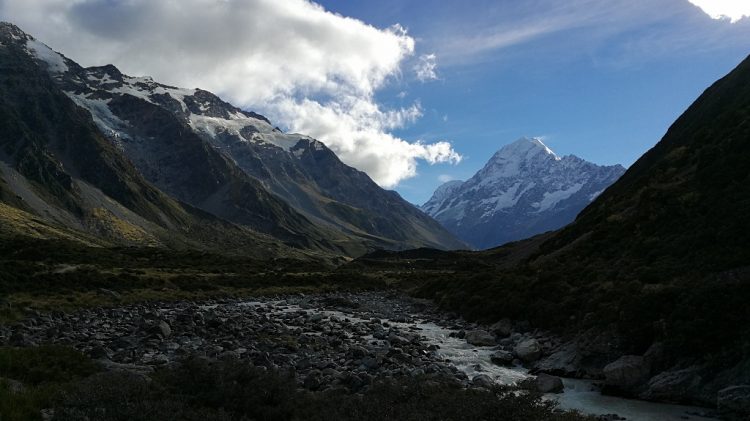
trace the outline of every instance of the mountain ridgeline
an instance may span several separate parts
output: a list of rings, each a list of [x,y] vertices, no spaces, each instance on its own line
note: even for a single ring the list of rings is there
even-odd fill
[[[0,24],[0,55],[3,123],[0,189],[4,219],[15,222],[15,232],[27,232],[29,224],[41,227],[34,232],[41,237],[84,237],[93,242],[102,237],[114,244],[164,245],[176,242],[189,247],[200,246],[207,237],[224,244],[223,238],[261,238],[278,246],[354,256],[375,248],[402,249],[415,247],[462,248],[464,244],[397,194],[380,188],[365,174],[343,164],[323,143],[303,135],[284,134],[263,116],[234,107],[209,92],[198,89],[182,89],[153,82],[152,78],[126,76],[113,66],[84,68],[10,24]]]
[[[538,139],[521,138],[499,150],[482,169],[466,182],[451,181],[438,188],[432,198],[422,206],[423,210],[460,238],[478,249],[484,249],[531,237],[540,233],[560,228],[573,221],[578,213],[620,176],[625,170],[621,165],[599,166],[572,155],[559,157]]]

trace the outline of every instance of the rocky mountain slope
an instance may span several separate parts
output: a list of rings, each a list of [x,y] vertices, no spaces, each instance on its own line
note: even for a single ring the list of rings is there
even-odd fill
[[[422,206],[423,210],[460,238],[479,249],[485,249],[559,228],[573,221],[578,213],[626,171],[622,166],[599,166],[572,155],[559,157],[538,139],[521,138],[499,150],[482,169],[466,182],[451,181],[438,188],[431,199]]]
[[[156,83],[148,77],[130,77],[122,74],[113,66],[83,68],[10,24],[2,24],[0,30],[6,78],[17,77],[6,84],[15,90],[15,102],[6,101],[10,128],[21,109],[30,108],[23,115],[35,119],[47,116],[43,109],[52,105],[69,109],[87,130],[118,163],[110,172],[113,178],[131,174],[146,183],[154,193],[171,201],[177,200],[241,227],[272,237],[295,247],[326,250],[355,256],[375,247],[398,249],[420,246],[454,248],[464,246],[437,223],[392,192],[381,189],[364,174],[345,165],[320,142],[305,136],[283,133],[262,116],[236,108],[208,92],[196,89],[181,89]],[[28,151],[29,160],[39,160],[43,153],[52,163],[23,161],[16,150],[9,150],[4,157],[5,184],[15,198],[32,173],[43,167],[77,179],[81,174],[67,174],[68,169],[98,160],[100,150],[77,151],[69,156],[66,148]],[[45,94],[56,98],[39,97],[33,104],[25,103],[30,86],[45,85]],[[135,205],[122,200],[143,200],[141,190],[113,200],[131,210]],[[58,189],[56,176],[67,177],[56,173],[36,181],[45,189]],[[81,228],[78,215],[71,218],[54,217],[55,222],[76,230]],[[25,210],[44,215],[50,206],[27,201]],[[150,220],[164,221],[159,214],[163,204],[158,203],[148,207]],[[43,134],[65,133],[75,148],[79,143],[65,126]],[[23,129],[36,137],[38,125],[29,124]],[[57,116],[56,122],[67,125],[71,116]],[[18,142],[16,133],[6,133],[8,141]],[[26,173],[20,171],[24,165],[32,166]],[[18,179],[20,183],[10,183],[8,179]],[[96,170],[97,177],[106,173]]]
[[[263,245],[248,253],[269,256],[290,249],[270,237],[227,222],[175,200],[156,188],[141,176],[136,169],[99,131],[88,112],[76,106],[70,98],[59,90],[47,70],[32,52],[43,51],[42,46],[15,27],[5,24],[0,27],[0,176],[0,214],[3,234],[50,238],[62,238],[94,245],[122,244],[157,245],[176,247],[201,247]]]

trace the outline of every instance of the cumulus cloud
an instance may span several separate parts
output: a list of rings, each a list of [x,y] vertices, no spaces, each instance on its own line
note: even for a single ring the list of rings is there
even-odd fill
[[[0,3],[0,18],[12,21],[51,46],[84,65],[114,64],[127,74],[152,76],[157,80],[174,85],[207,89],[242,107],[262,112],[289,129],[319,138],[338,154],[344,162],[366,172],[382,186],[391,187],[416,173],[417,162],[456,162],[461,158],[446,141],[433,144],[403,140],[390,132],[413,121],[422,114],[418,103],[399,109],[384,109],[375,101],[375,93],[392,80],[400,78],[402,64],[415,53],[415,41],[402,27],[377,28],[358,20],[337,15],[308,0],[182,0],[178,1],[128,0],[11,0]]]
[[[436,72],[437,66],[437,59],[435,53],[432,54],[425,54],[420,56],[418,61],[414,68],[417,79],[423,82],[439,79]]]
[[[750,17],[750,2],[741,0],[687,0],[691,3],[700,8],[708,15],[714,19],[726,19],[733,23],[745,17]]]
[[[428,144],[417,141],[410,143],[392,135],[388,131],[410,123],[423,115],[419,103],[404,109],[384,111],[370,101],[352,96],[347,98],[339,98],[336,102],[322,104],[308,99],[297,101],[288,99],[279,104],[280,113],[295,117],[291,124],[301,132],[309,134],[314,137],[326,137],[335,141],[338,156],[353,166],[366,172],[375,180],[385,187],[395,186],[399,181],[416,175],[418,158],[430,163],[447,162],[458,163],[462,157],[454,151],[449,143],[444,141]]]

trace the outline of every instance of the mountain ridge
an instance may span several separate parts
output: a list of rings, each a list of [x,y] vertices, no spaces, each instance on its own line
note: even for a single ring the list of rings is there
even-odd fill
[[[157,83],[148,77],[132,77],[125,75],[112,65],[84,68],[38,41],[11,24],[4,24],[0,33],[8,44],[20,48],[47,72],[52,82],[81,109],[89,112],[99,132],[152,184],[176,199],[228,221],[274,237],[295,247],[325,249],[348,255],[357,255],[376,248],[402,249],[417,246],[460,248],[464,246],[437,223],[398,196],[381,189],[364,174],[344,164],[320,142],[304,135],[284,134],[261,115],[235,107],[207,91],[196,89],[183,89]]]
[[[539,139],[523,137],[499,149],[478,172],[465,182],[452,181],[438,188],[429,201],[420,208],[439,221],[450,231],[479,249],[489,248],[559,228],[574,220],[576,214],[626,170],[621,166],[597,166],[573,155],[559,157]]]

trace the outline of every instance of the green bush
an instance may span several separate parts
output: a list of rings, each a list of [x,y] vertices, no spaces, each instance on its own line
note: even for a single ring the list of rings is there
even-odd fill
[[[104,421],[139,421],[173,419],[188,420],[343,420],[362,421],[390,419],[397,420],[468,420],[499,419],[511,421],[532,421],[536,420],[569,421],[588,419],[575,413],[556,411],[554,403],[542,401],[540,394],[517,394],[507,389],[499,388],[493,391],[472,389],[468,390],[454,384],[434,382],[424,378],[377,382],[363,394],[353,394],[343,391],[309,392],[298,389],[295,380],[290,376],[252,366],[242,362],[211,363],[196,358],[181,365],[161,370],[149,380],[136,375],[120,373],[100,373],[80,382],[64,393],[55,410],[56,420],[73,420],[94,419]]]
[[[89,376],[99,371],[99,367],[92,361],[77,351],[67,347],[53,345],[28,348],[16,348],[8,347],[0,348],[0,378],[7,378],[16,380],[28,385],[38,385],[44,383],[57,383],[71,381]]]

